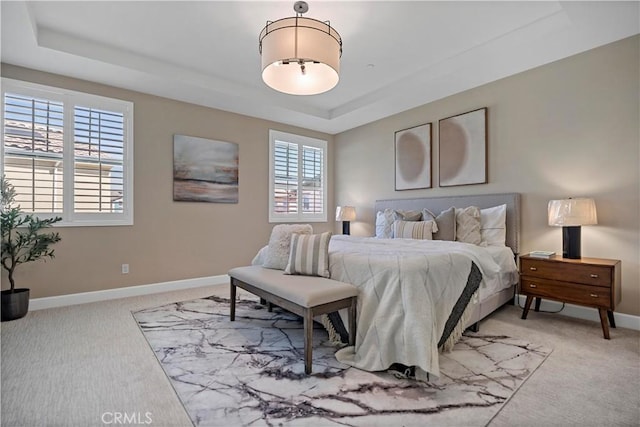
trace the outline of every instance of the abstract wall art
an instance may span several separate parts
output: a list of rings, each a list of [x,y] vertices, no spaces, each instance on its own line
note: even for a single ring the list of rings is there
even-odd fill
[[[431,188],[431,141],[432,127],[431,123],[425,124],[395,132],[395,190],[404,190],[426,188]]]
[[[487,164],[486,148],[487,132],[487,107],[440,120],[439,125],[439,183],[440,187],[474,184],[487,183],[486,163]]]
[[[182,135],[174,135],[173,196],[174,201],[206,202],[217,203],[238,203],[238,188],[239,148],[238,144]]]

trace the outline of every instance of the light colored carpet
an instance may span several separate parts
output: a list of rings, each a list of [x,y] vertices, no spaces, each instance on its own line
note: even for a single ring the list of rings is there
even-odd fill
[[[313,374],[305,375],[303,359],[304,352],[302,319],[278,308],[269,313],[255,298],[244,298],[237,302],[236,321],[229,321],[229,299],[212,297],[175,303],[134,313],[136,319],[196,426],[367,426],[484,426],[547,357],[551,351],[522,340],[479,333],[466,333],[451,351],[440,354],[439,378],[432,377],[428,383],[400,377],[392,372],[368,372],[342,365],[333,355],[341,346],[331,345],[326,330],[319,325],[313,331]]]
[[[115,413],[139,414],[141,422],[148,411],[154,426],[191,426],[190,420],[130,312],[174,302],[195,299],[213,294],[228,295],[228,285],[30,312],[25,318],[1,324],[1,425],[6,426],[101,426]],[[556,315],[531,312],[527,320],[520,320],[520,308],[509,306],[498,311],[481,324],[481,333],[512,336],[553,349],[547,360],[526,382],[491,422],[490,426],[565,426],[640,425],[640,332],[620,328],[611,330],[611,341],[603,340],[599,323],[578,320]]]

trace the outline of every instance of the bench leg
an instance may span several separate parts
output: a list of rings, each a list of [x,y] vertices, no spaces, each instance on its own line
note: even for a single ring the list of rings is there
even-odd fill
[[[348,310],[348,314],[349,318],[348,322],[349,330],[349,345],[355,346],[356,332],[358,331],[356,330],[357,306],[357,299],[352,297],[351,304]]]
[[[312,357],[313,335],[313,317],[311,309],[305,309],[303,318],[304,336],[304,355],[305,373],[309,375],[312,371]]]
[[[234,285],[233,280],[233,278],[230,285],[230,320],[233,321],[235,320],[236,296],[236,285]]]

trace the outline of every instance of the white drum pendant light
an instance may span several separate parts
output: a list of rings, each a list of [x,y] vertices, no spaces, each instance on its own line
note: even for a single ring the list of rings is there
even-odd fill
[[[284,93],[296,95],[311,95],[323,93],[335,87],[339,80],[340,59],[342,51],[342,40],[337,31],[331,27],[329,21],[324,22],[302,16],[308,9],[307,2],[299,1],[294,4],[295,16],[267,22],[259,37],[259,49],[262,59],[262,79],[267,85],[276,90]]]

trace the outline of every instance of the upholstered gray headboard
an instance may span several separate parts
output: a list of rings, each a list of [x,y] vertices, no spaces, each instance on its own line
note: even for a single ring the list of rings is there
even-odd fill
[[[471,206],[476,206],[481,209],[488,208],[504,204],[507,206],[506,223],[506,244],[512,249],[515,254],[519,254],[520,232],[520,193],[503,193],[497,194],[438,197],[428,198],[396,199],[377,200],[375,203],[375,208],[374,212],[381,211],[387,208],[405,210],[419,210],[427,208],[436,214],[453,206],[460,208]]]

